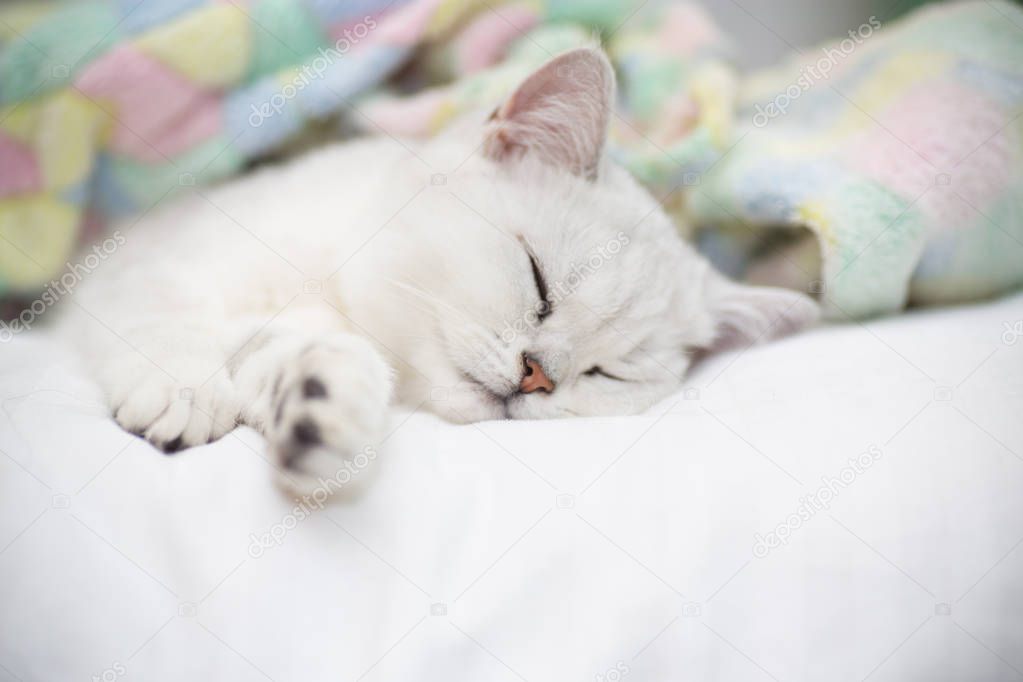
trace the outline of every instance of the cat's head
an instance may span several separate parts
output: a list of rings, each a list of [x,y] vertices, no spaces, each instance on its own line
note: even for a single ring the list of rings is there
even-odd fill
[[[444,187],[416,199],[420,225],[402,238],[415,242],[402,266],[401,289],[407,305],[405,335],[396,341],[408,361],[399,386],[405,400],[416,405],[424,401],[443,416],[456,421],[637,413],[677,389],[694,353],[720,345],[758,341],[799,329],[816,319],[817,306],[796,292],[744,286],[726,280],[684,242],[656,200],[603,154],[614,101],[614,73],[606,57],[597,49],[579,49],[558,56],[527,78],[482,126],[469,133],[464,128],[436,143],[459,170],[446,176]]]

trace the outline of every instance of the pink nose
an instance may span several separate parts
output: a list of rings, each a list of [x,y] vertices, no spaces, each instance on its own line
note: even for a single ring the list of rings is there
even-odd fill
[[[532,393],[538,390],[551,394],[555,387],[554,383],[547,377],[539,363],[530,357],[523,355],[524,367],[524,372],[520,384],[520,391],[523,393]]]

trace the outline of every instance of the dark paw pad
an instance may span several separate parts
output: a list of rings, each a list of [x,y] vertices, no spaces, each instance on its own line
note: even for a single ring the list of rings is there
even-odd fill
[[[162,451],[166,454],[173,454],[183,449],[184,447],[183,437],[179,436],[159,446]]]
[[[326,387],[322,381],[315,377],[307,377],[303,383],[302,388],[302,393],[304,398],[311,399],[326,398],[328,394]]]
[[[322,441],[319,426],[310,419],[306,418],[295,423],[292,432],[294,440],[298,443],[307,446],[312,446],[319,445]]]

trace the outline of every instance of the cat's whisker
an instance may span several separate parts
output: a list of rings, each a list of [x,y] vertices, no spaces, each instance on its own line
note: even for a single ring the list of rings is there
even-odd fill
[[[459,322],[468,330],[478,331],[483,335],[493,335],[490,331],[468,316],[465,312],[421,287],[410,282],[388,278],[391,284],[417,297],[421,300],[443,309],[458,317]],[[442,321],[446,321],[438,313],[437,318]]]
[[[419,293],[430,299],[432,303],[446,308],[458,316],[465,322],[473,322],[473,316],[468,312],[447,301],[443,300],[436,294],[416,283],[408,281],[392,280],[395,283],[413,287]],[[438,254],[437,259],[442,260],[444,254]]]
[[[437,296],[420,288],[419,293],[429,301],[443,308],[457,317],[466,325],[472,327],[478,326],[478,324],[468,316],[465,312],[453,305],[441,299]]]
[[[422,335],[406,334],[396,334],[395,337],[397,338],[417,340],[417,341],[432,342],[436,339],[435,338]]]
[[[439,307],[443,302],[435,295],[427,291],[420,286],[411,282],[388,277],[384,280],[392,286],[405,292],[411,294],[421,301],[430,304],[431,307]]]
[[[472,354],[471,364],[476,367],[486,358],[496,352],[489,342],[494,333],[475,322],[464,317],[462,312],[445,305],[433,295],[408,283],[394,281],[393,284],[414,296],[408,302],[446,327],[444,335],[449,356],[454,357],[467,351]],[[445,312],[457,314],[459,324],[453,324]],[[426,308],[415,301],[417,301],[430,303]],[[439,310],[433,304],[441,304],[443,309]],[[424,337],[419,340],[434,341]]]
[[[446,322],[446,318],[433,305],[426,305],[415,299],[406,301],[410,306],[440,322]]]
[[[413,295],[414,297],[407,302],[418,310],[429,315],[439,322],[444,323],[448,322],[448,318],[439,310],[434,299],[426,292],[404,282],[387,278],[386,281],[393,286]]]

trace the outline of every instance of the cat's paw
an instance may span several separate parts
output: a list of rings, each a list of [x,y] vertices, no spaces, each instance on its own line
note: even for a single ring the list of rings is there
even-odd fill
[[[115,420],[126,430],[144,438],[167,454],[216,440],[235,428],[240,412],[240,403],[234,386],[228,378],[217,376],[205,383],[201,379],[191,384],[174,379],[156,369],[131,376],[124,376],[119,387],[115,387],[116,397],[112,397]]]
[[[351,463],[377,445],[385,423],[392,382],[390,369],[379,354],[367,341],[355,336],[345,336],[326,343],[319,343],[309,347],[280,370],[271,390],[271,417],[265,428],[271,452],[283,470],[291,487],[305,488],[312,481],[337,477],[345,469],[351,474]]]

